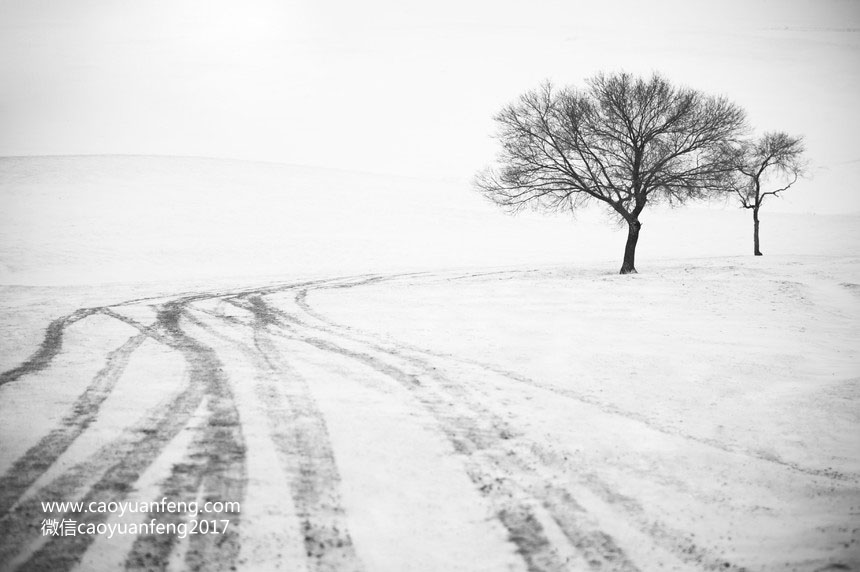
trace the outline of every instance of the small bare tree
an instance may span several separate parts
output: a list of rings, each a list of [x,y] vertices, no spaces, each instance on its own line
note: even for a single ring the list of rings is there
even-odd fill
[[[805,150],[802,137],[794,137],[782,132],[768,132],[756,140],[744,142],[736,155],[736,182],[731,186],[739,198],[742,208],[752,209],[754,225],[754,255],[761,256],[759,234],[760,226],[759,211],[766,196],[775,196],[791,187],[805,171],[802,156]]]
[[[476,188],[495,203],[511,211],[529,207],[547,211],[577,209],[595,201],[601,203],[627,223],[628,233],[621,273],[635,273],[635,251],[641,226],[639,218],[647,204],[660,201],[674,204],[705,197],[724,184],[733,167],[731,148],[745,124],[745,112],[724,98],[707,96],[693,89],[675,87],[658,74],[644,80],[625,73],[608,75],[600,74],[588,80],[586,88],[581,90],[570,87],[556,90],[549,84],[525,94],[515,103],[504,108],[495,118],[500,128],[498,136],[502,146],[497,168],[484,170],[476,179]]]

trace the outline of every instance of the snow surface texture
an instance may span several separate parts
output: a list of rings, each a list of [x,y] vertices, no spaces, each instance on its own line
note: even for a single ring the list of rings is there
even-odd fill
[[[714,209],[658,211],[646,218],[636,276],[616,275],[623,238],[600,218],[502,217],[459,184],[212,160],[89,157],[0,160],[0,261],[4,265],[0,378],[0,568],[68,570],[162,569],[317,570],[840,570],[860,568],[860,367],[860,268],[856,217],[764,216],[763,258],[751,257],[748,212]],[[45,514],[39,500],[159,500],[239,500],[243,511],[210,516],[232,522],[227,534],[190,536],[41,537],[38,525],[47,517],[116,524],[188,518],[182,515]]]

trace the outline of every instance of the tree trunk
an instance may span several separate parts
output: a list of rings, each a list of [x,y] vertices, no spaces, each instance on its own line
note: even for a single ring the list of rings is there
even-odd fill
[[[638,240],[640,230],[642,225],[639,221],[634,219],[635,220],[628,220],[628,236],[626,244],[623,262],[620,272],[622,274],[638,273],[635,267],[635,251]]]
[[[760,224],[758,214],[758,208],[753,208],[754,230],[754,256],[761,256],[762,254],[760,250],[759,231]]]

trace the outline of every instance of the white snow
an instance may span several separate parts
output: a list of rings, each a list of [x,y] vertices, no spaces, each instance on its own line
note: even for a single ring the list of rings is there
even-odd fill
[[[9,371],[35,351],[49,322],[80,307],[120,304],[111,309],[146,326],[156,319],[154,306],[193,291],[225,295],[267,286],[370,273],[382,279],[359,284],[347,279],[311,286],[303,300],[295,289],[264,296],[273,307],[300,316],[304,325],[270,325],[252,333],[252,314],[217,298],[192,304],[193,315],[213,329],[181,324],[217,353],[236,399],[247,447],[247,489],[239,564],[242,569],[299,569],[305,565],[296,514],[265,416],[266,402],[257,385],[267,378],[249,356],[262,332],[282,356],[276,380],[300,375],[324,418],[339,473],[341,498],[357,556],[369,570],[518,570],[526,565],[495,513],[504,507],[529,506],[554,547],[544,556],[585,565],[586,553],[567,541],[572,530],[603,532],[641,569],[710,569],[727,562],[751,570],[817,569],[828,564],[860,565],[857,522],[860,490],[860,216],[779,215],[777,200],[763,210],[762,257],[752,257],[749,212],[719,205],[646,212],[635,276],[618,276],[624,234],[599,213],[585,213],[576,220],[530,214],[507,218],[461,182],[398,178],[269,164],[149,157],[0,158],[0,367]],[[59,422],[110,352],[138,331],[100,313],[67,328],[62,350],[47,368],[0,386],[0,469],[4,470]],[[36,487],[97,451],[99,442],[132,426],[141,414],[173,394],[187,375],[180,352],[147,341],[136,351],[97,418]],[[155,494],[167,465],[180,456],[184,436],[171,444],[140,482],[134,498]],[[90,548],[85,563],[122,563],[122,550],[102,539]],[[454,449],[460,438],[490,444],[467,455]],[[558,512],[561,490],[572,496],[582,511]]]

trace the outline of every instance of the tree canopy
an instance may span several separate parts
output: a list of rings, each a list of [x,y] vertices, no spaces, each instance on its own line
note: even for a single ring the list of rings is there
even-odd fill
[[[784,132],[769,132],[756,139],[745,141],[737,148],[735,156],[735,176],[731,188],[737,195],[743,208],[752,209],[754,225],[754,255],[761,256],[759,233],[760,226],[759,211],[765,198],[769,196],[777,196],[791,187],[805,171],[805,165],[802,158],[805,151],[802,137],[791,136]]]
[[[734,166],[731,148],[745,127],[745,111],[723,97],[708,96],[694,89],[675,86],[657,73],[646,80],[627,73],[597,75],[587,81],[584,90],[573,87],[557,88],[548,83],[523,95],[495,116],[501,148],[496,167],[485,170],[476,178],[477,189],[496,204],[513,211],[525,208],[550,211],[576,209],[594,202],[601,203],[628,223],[628,238],[621,273],[635,272],[635,249],[641,225],[638,217],[648,203],[665,202],[676,204],[705,197],[723,187]]]

